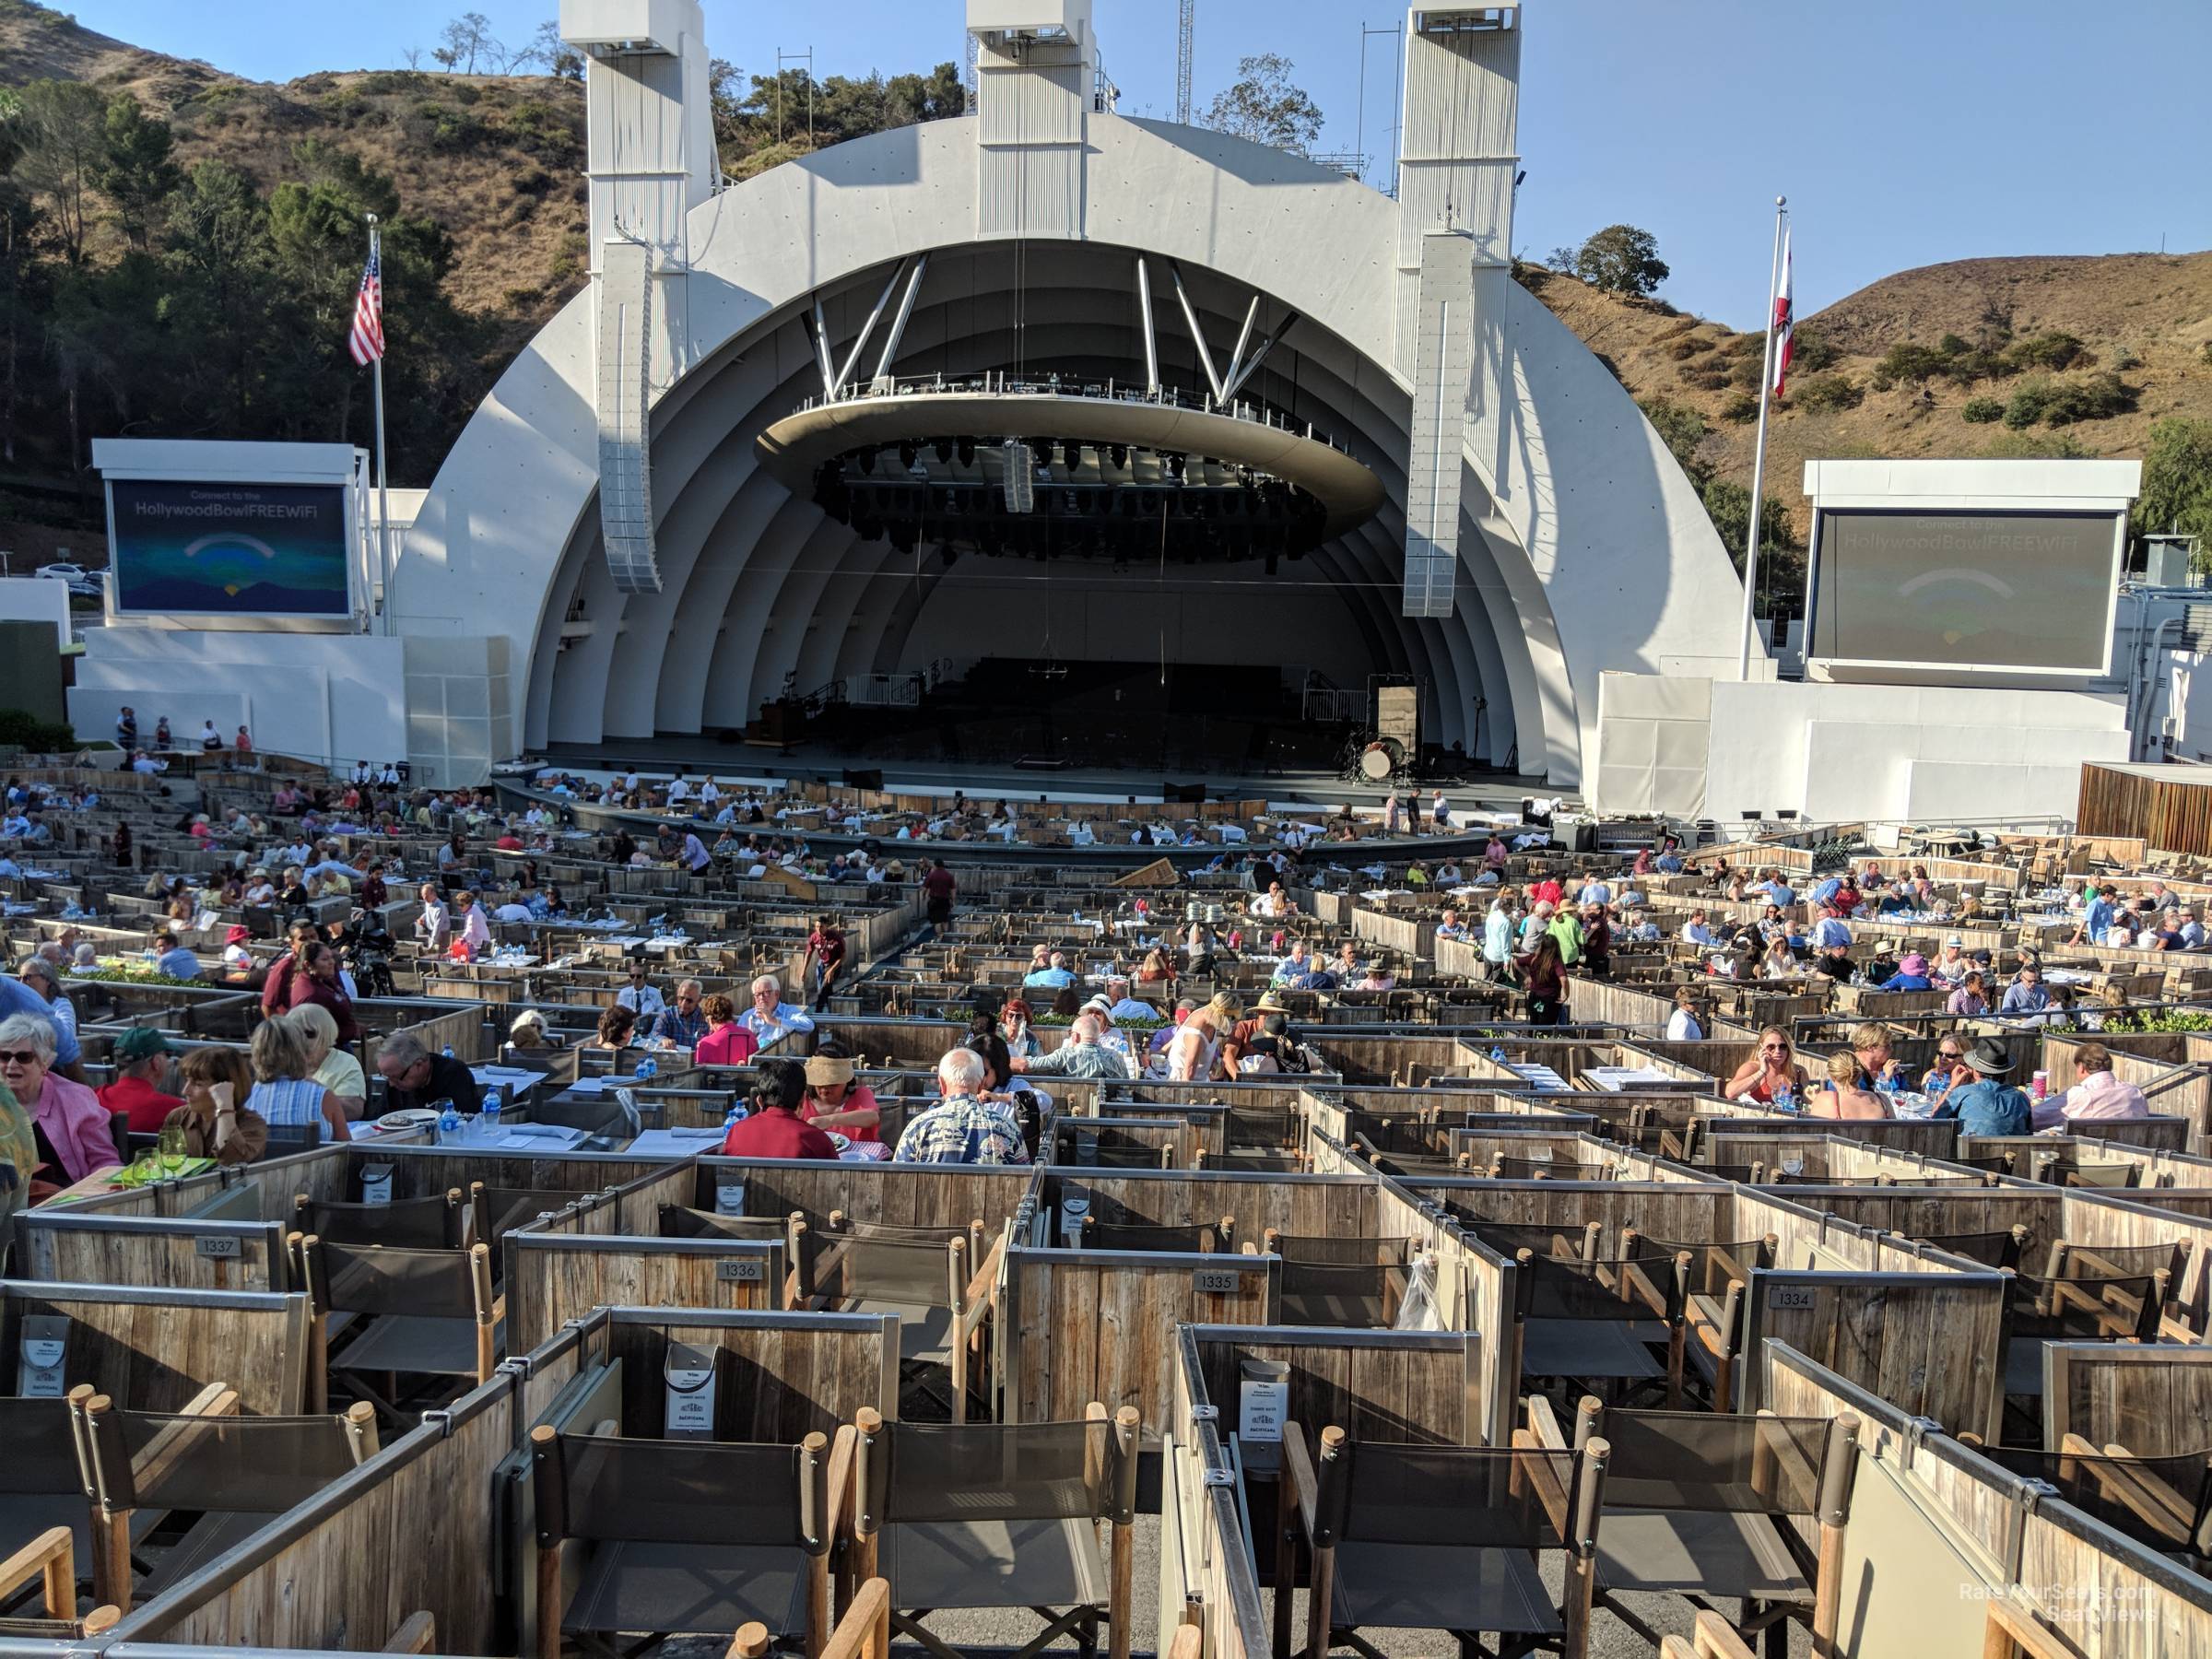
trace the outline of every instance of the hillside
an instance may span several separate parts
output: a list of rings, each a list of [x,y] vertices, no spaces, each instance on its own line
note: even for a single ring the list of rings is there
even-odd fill
[[[164,132],[170,195],[133,218],[115,192],[97,183],[77,253],[56,230],[53,186],[36,182],[0,124],[0,279],[9,379],[0,385],[0,544],[38,561],[65,544],[81,559],[98,540],[100,498],[86,465],[89,434],[109,430],[365,441],[364,387],[341,350],[366,206],[385,212],[394,477],[421,483],[512,355],[584,279],[583,88],[575,77],[377,71],[320,74],[270,86],[110,40],[29,0],[0,0],[0,90],[58,78],[129,98]],[[2168,415],[2212,416],[2212,253],[1975,260],[1900,272],[1804,321],[1789,398],[1775,409],[1767,489],[1800,542],[1807,525],[1798,481],[1806,456],[2143,453],[2151,423]],[[1521,267],[1520,278],[1613,368],[1700,485],[1718,522],[1744,523],[1761,339],[1539,267]],[[777,107],[811,108],[818,143],[958,112],[959,76],[950,63],[924,75],[810,81],[716,78],[716,130],[725,172],[741,178],[805,152],[806,138],[778,142]],[[223,230],[221,198],[192,227],[172,210],[204,162],[243,178],[256,219],[248,281],[226,291],[204,232]]]
[[[294,174],[297,147],[311,139],[338,145],[394,182],[406,210],[430,218],[450,237],[453,255],[445,284],[446,296],[462,311],[498,320],[490,349],[510,355],[582,280],[586,216],[582,167],[584,99],[581,81],[540,76],[461,76],[398,71],[313,75],[279,86],[247,81],[209,66],[153,53],[83,29],[63,14],[20,0],[0,0],[0,86],[20,87],[41,77],[83,80],[107,92],[130,91],[151,114],[171,124],[180,165],[213,158],[238,168],[265,191]]]
[[[1781,500],[1801,537],[1809,515],[1799,488],[1807,457],[2027,454],[2141,455],[2151,422],[2169,415],[2212,416],[2212,252],[2189,254],[1981,259],[1912,269],[1879,280],[1803,321],[1796,369],[1771,422],[1767,494]],[[1604,293],[1570,276],[1524,268],[1523,280],[1609,365],[1641,403],[1666,400],[1695,414],[1706,430],[1692,453],[1718,477],[1748,484],[1762,337],[1677,312],[1664,303]],[[1969,421],[1965,410],[1977,398],[2009,403],[2025,383],[2087,387],[2107,374],[2116,376],[2135,407],[2108,416],[2010,427],[2004,420]],[[1924,359],[1881,389],[1883,361],[1900,347],[1921,346],[1936,355],[1947,335],[1983,353],[1921,379]],[[2006,351],[2062,335],[2080,343],[2064,369],[2007,366]]]

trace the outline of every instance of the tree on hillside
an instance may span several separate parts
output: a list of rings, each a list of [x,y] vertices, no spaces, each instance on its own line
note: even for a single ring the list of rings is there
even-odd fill
[[[135,96],[124,91],[108,101],[104,121],[104,159],[97,174],[99,187],[116,208],[118,224],[131,248],[141,253],[148,250],[150,235],[161,214],[163,205],[181,182],[182,174],[171,159],[172,133],[168,123],[147,117]]]
[[[1668,265],[1657,257],[1656,241],[1650,232],[1632,226],[1618,224],[1601,229],[1571,253],[1571,264],[1560,266],[1603,290],[1642,297],[1650,294],[1671,275]],[[1568,253],[1562,249],[1552,255],[1555,263]]]
[[[558,78],[582,80],[586,65],[583,53],[561,40],[558,21],[549,19],[541,23],[526,47],[515,54],[509,66],[511,70],[541,67],[546,74]]]
[[[2142,491],[2135,508],[2137,533],[2194,535],[2200,538],[2200,550],[2212,550],[2212,419],[2174,417],[2159,420],[2152,425],[2143,465]]]
[[[1238,80],[1215,97],[1198,121],[1201,125],[1304,156],[1317,140],[1324,125],[1323,112],[1310,95],[1290,81],[1291,62],[1281,54],[1270,53],[1241,58],[1238,67]]]
[[[27,84],[20,95],[23,153],[14,171],[34,193],[46,198],[48,220],[67,262],[74,266],[83,261],[92,206],[91,198],[107,159],[106,134],[107,101],[97,88],[80,82],[46,79]]]
[[[481,63],[486,72],[496,73],[504,65],[508,53],[491,33],[489,19],[484,13],[471,11],[448,23],[441,32],[441,45],[432,51],[432,58],[450,72],[475,75]]]

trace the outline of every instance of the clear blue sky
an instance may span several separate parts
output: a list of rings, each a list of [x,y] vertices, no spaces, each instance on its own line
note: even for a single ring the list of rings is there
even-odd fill
[[[1680,306],[1739,325],[1755,325],[1764,307],[1773,195],[1792,200],[1801,315],[1896,269],[1979,255],[2206,249],[2212,244],[2212,107],[2202,80],[2212,53],[2212,5],[2206,0],[2128,0],[2096,7],[2049,0],[1862,0],[1851,6],[1789,0],[1535,0],[1526,7],[1521,141],[1527,173],[1515,241],[1532,257],[1623,219],[1653,230],[1675,275],[1663,292]],[[104,33],[260,79],[283,80],[318,69],[393,66],[470,0],[382,0],[368,8],[336,0],[72,0],[78,21]],[[705,0],[711,49],[749,74],[772,70],[777,48],[815,48],[818,74],[895,73],[959,57],[962,0]],[[1360,21],[1389,27],[1402,16],[1384,0],[1197,0],[1197,104],[1232,79],[1240,54],[1281,51],[1328,117],[1324,148],[1350,151],[1359,141]],[[1176,0],[1097,0],[1103,60],[1132,115],[1172,114]],[[1364,144],[1382,166],[1389,155],[1394,42],[1369,42]],[[474,0],[502,39],[520,41],[557,10],[555,0]]]

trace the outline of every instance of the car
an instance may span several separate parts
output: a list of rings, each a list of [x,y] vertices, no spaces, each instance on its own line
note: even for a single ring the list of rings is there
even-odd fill
[[[101,572],[89,571],[73,563],[53,563],[42,567],[35,573],[41,577],[64,581],[72,595],[97,599],[104,597],[105,590]]]

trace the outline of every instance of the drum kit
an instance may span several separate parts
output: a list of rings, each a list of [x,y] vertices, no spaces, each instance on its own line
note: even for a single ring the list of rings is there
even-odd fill
[[[1346,782],[1369,783],[1376,786],[1394,785],[1404,787],[1412,782],[1410,759],[1403,746],[1395,737],[1378,737],[1362,743],[1356,737],[1347,744],[1341,774]]]

